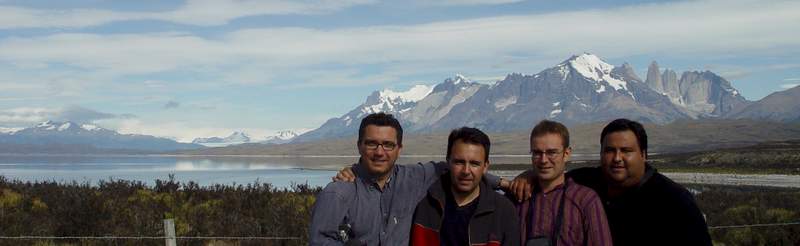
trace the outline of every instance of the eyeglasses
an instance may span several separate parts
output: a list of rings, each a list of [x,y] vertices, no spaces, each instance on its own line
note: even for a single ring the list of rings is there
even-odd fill
[[[365,141],[364,144],[365,147],[370,150],[375,150],[380,146],[386,151],[390,151],[394,150],[397,146],[397,144],[393,142],[388,142],[379,143],[375,141]]]
[[[538,160],[542,159],[543,154],[545,156],[549,159],[554,159],[558,156],[564,152],[560,150],[553,150],[541,151],[535,150],[530,152],[530,153],[534,159]]]

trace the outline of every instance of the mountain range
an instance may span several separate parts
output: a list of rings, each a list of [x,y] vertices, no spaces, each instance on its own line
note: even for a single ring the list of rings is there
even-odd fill
[[[784,92],[776,93],[756,102],[748,101],[725,79],[710,71],[685,71],[679,77],[676,71],[669,69],[661,70],[655,60],[648,68],[647,77],[643,80],[637,76],[632,66],[626,63],[614,67],[596,55],[586,53],[575,55],[556,65],[533,75],[514,73],[492,84],[476,83],[459,74],[434,86],[417,85],[405,92],[396,92],[389,90],[376,91],[367,97],[366,101],[342,116],[330,119],[318,128],[296,137],[294,142],[347,137],[355,135],[361,119],[368,114],[378,112],[390,113],[399,119],[406,132],[413,133],[440,132],[463,126],[472,126],[491,132],[509,132],[529,129],[534,124],[543,119],[555,120],[570,125],[607,121],[623,117],[645,123],[666,124],[681,119],[754,119],[787,122],[799,121],[798,104],[793,98],[798,98],[797,88]]]
[[[0,134],[0,152],[8,153],[33,152],[96,152],[163,152],[203,148],[203,146],[195,144],[180,143],[173,140],[146,135],[130,134],[123,134],[91,124],[80,124],[68,121],[62,122],[46,121],[35,126],[14,131],[8,131]]]
[[[248,133],[237,131],[226,137],[222,138],[218,137],[202,138],[197,138],[192,141],[193,144],[197,144],[209,147],[222,147],[250,143],[273,144],[281,144],[290,142],[295,137],[299,134],[290,130],[278,131],[275,135],[268,136],[264,139],[260,141],[255,141]]]

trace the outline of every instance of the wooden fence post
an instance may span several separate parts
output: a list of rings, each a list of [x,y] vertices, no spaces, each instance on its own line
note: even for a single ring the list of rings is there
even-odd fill
[[[174,223],[174,219],[166,219],[162,222],[164,222],[164,230],[165,240],[166,246],[177,246],[176,239],[175,227]]]

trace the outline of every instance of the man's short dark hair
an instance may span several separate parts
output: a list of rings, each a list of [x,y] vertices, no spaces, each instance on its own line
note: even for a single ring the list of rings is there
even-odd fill
[[[567,149],[570,145],[570,139],[569,132],[566,126],[558,122],[547,120],[541,120],[532,130],[530,136],[531,141],[535,137],[542,136],[546,134],[555,134],[559,135],[562,139],[562,144],[564,149]]]
[[[402,146],[403,131],[401,126],[397,119],[391,114],[387,114],[382,112],[370,114],[363,118],[360,124],[359,129],[357,144],[359,144],[362,142],[366,127],[369,125],[382,126],[388,126],[394,128],[396,131],[397,145]]]
[[[640,149],[646,157],[647,151],[647,135],[645,130],[642,124],[638,122],[629,120],[624,118],[620,118],[613,121],[604,127],[602,131],[600,140],[602,145],[605,138],[610,133],[626,131],[631,130],[635,135]]]
[[[447,152],[446,157],[447,160],[450,160],[451,153],[453,145],[456,141],[460,140],[464,143],[473,144],[480,144],[484,148],[485,154],[484,152],[485,161],[489,160],[490,145],[490,140],[488,136],[483,132],[478,129],[474,128],[466,127],[456,129],[452,130],[448,138]]]

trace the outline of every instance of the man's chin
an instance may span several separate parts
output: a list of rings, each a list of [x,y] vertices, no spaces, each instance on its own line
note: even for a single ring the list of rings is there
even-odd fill
[[[385,174],[390,170],[390,166],[386,165],[380,165],[372,164],[367,166],[369,167],[367,168],[370,174],[377,175],[381,175]]]
[[[457,185],[454,187],[457,192],[462,193],[470,193],[476,188],[471,185]]]

